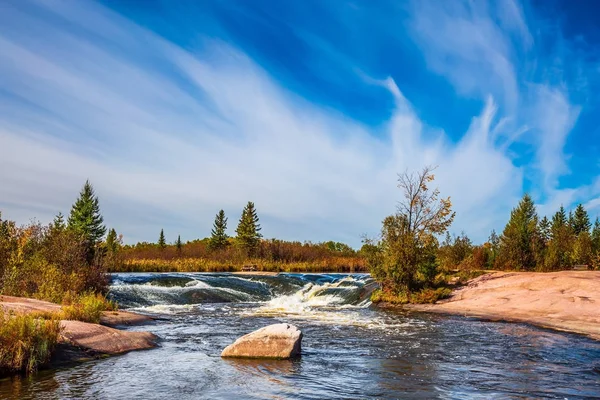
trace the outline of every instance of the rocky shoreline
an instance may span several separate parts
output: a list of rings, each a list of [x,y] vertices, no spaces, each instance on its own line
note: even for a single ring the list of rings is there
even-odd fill
[[[81,361],[126,353],[130,351],[150,349],[156,347],[158,337],[149,332],[128,331],[117,329],[118,326],[132,325],[146,323],[152,321],[151,317],[124,311],[104,311],[98,324],[69,320],[61,320],[61,336],[56,350],[48,366],[50,368]],[[11,311],[17,313],[56,313],[61,310],[61,306],[50,302],[26,298],[7,296],[0,296],[0,306],[6,311]]]
[[[600,341],[600,271],[561,271],[548,273],[526,272],[497,272],[486,274],[472,280],[465,286],[455,290],[450,298],[434,304],[414,304],[402,306],[405,310],[465,316],[487,320],[525,323],[544,328],[581,334]]]

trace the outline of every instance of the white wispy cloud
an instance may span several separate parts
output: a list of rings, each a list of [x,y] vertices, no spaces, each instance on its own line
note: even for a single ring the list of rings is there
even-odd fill
[[[515,143],[523,145],[535,154],[533,162],[527,162],[525,173],[535,195],[541,202],[556,205],[559,201],[568,207],[575,202],[584,201],[589,192],[572,188],[560,189],[559,178],[569,173],[568,162],[569,155],[563,152],[569,134],[576,123],[581,107],[570,101],[568,87],[557,72],[552,73],[559,78],[549,82],[545,69],[556,68],[551,64],[544,68],[544,60],[536,50],[535,41],[528,28],[521,6],[513,1],[491,2],[451,2],[415,1],[412,8],[413,16],[410,25],[412,34],[423,49],[428,66],[434,71],[448,78],[460,94],[483,97],[490,95],[501,101],[500,115],[502,122],[494,133],[495,140],[508,150]],[[545,203],[541,209],[548,209]]]
[[[161,227],[187,240],[209,234],[215,212],[224,207],[233,226],[246,200],[256,202],[266,235],[301,240],[342,240],[358,245],[361,233],[375,234],[383,217],[393,211],[400,194],[395,187],[396,173],[430,164],[439,166],[436,173],[442,194],[451,196],[458,215],[453,230],[464,230],[478,240],[485,240],[491,228],[500,228],[522,192],[523,169],[515,166],[499,135],[507,139],[522,131],[522,124],[509,124],[497,104],[518,104],[521,95],[507,41],[492,21],[454,21],[441,10],[432,17],[443,19],[444,32],[458,28],[460,34],[448,44],[433,36],[436,24],[416,14],[415,23],[426,44],[434,44],[428,58],[432,68],[454,82],[465,93],[475,93],[487,100],[460,141],[450,141],[441,128],[427,126],[392,78],[370,81],[384,86],[395,100],[395,109],[381,132],[291,93],[248,56],[227,43],[204,38],[200,49],[184,49],[102,6],[87,2],[44,1],[36,4],[35,14],[17,4],[5,4],[0,17],[0,186],[0,207],[6,216],[24,222],[33,215],[46,222],[59,211],[65,212],[87,177],[97,186],[107,223],[125,234],[125,240],[154,240]],[[560,152],[576,114],[559,91],[541,88],[553,95],[554,116],[561,124],[531,118],[531,125],[540,131],[539,164],[550,184],[566,169],[549,161]],[[529,34],[523,21],[514,20],[507,26],[524,37]],[[442,61],[450,53],[455,61],[448,70]],[[484,37],[465,40],[481,27]],[[516,15],[514,9],[507,9],[505,16]],[[542,139],[549,131],[553,139]],[[496,78],[488,80],[490,70]]]

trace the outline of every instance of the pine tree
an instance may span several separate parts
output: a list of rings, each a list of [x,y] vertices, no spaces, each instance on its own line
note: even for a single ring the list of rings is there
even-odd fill
[[[565,210],[563,206],[562,205],[552,218],[551,233],[554,237],[554,234],[564,227],[568,227],[568,221],[567,219]]]
[[[493,268],[495,264],[497,256],[498,256],[500,244],[500,239],[494,229],[493,228],[488,239],[489,246],[491,254],[488,258],[488,263],[487,268]]]
[[[228,240],[228,236],[226,232],[227,228],[227,223],[228,219],[225,215],[224,210],[220,210],[217,214],[211,232],[211,237],[209,243],[210,249],[215,250],[223,249],[229,244]]]
[[[118,246],[118,240],[116,231],[114,228],[109,230],[106,240],[106,247],[109,252],[110,253],[114,254],[117,252]]]
[[[59,212],[54,219],[52,224],[51,227],[52,231],[56,232],[60,232],[64,230],[66,227],[63,214]]]
[[[182,244],[181,239],[179,234],[177,240],[175,244],[176,244],[176,248],[178,253],[181,253],[182,249]]]
[[[158,241],[158,245],[160,249],[164,249],[166,246],[166,242],[165,238],[164,231],[165,230],[161,229]]]
[[[87,256],[89,263],[93,259],[95,252],[95,246],[99,243],[106,232],[106,228],[103,224],[103,218],[100,212],[99,203],[98,199],[91,184],[88,179],[85,183],[80,193],[79,197],[73,205],[68,220],[68,228],[81,236],[85,241],[87,248]]]
[[[508,269],[525,270],[533,270],[536,266],[538,262],[538,256],[541,247],[539,242],[540,240],[538,229],[538,219],[534,203],[531,197],[527,194],[525,194],[516,208],[511,211],[510,219],[505,228],[500,239],[499,262],[501,266]]]
[[[572,231],[574,228],[574,221],[575,223],[574,216],[572,210],[570,210],[568,215],[567,224]]]
[[[598,218],[597,217],[593,226],[591,237],[592,241],[592,249],[594,254],[599,254],[600,252],[600,219]]]
[[[247,251],[249,255],[253,255],[255,252],[260,242],[261,235],[260,232],[261,228],[259,224],[259,219],[253,202],[248,202],[242,213],[238,226],[236,230],[237,236],[237,240],[241,247]]]
[[[590,219],[587,212],[582,204],[579,204],[576,208],[573,219],[573,229],[576,236],[583,232],[589,232],[591,227]]]
[[[539,226],[539,228],[540,236],[545,246],[547,244],[550,239],[551,235],[551,224],[549,220],[545,215],[540,221]]]
[[[547,254],[545,261],[545,270],[559,270],[564,269],[571,265],[571,252],[573,247],[572,238],[572,226],[566,216],[566,214],[563,206],[562,205],[552,218],[551,233],[551,239],[548,245]]]

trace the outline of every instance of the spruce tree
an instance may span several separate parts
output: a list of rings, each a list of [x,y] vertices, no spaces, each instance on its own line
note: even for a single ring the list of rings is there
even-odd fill
[[[532,270],[536,267],[540,250],[538,226],[538,219],[534,203],[531,197],[526,193],[519,203],[517,207],[512,210],[510,218],[504,230],[500,239],[499,262],[501,266],[508,269],[525,270]]]
[[[106,240],[106,247],[109,252],[113,254],[117,252],[118,246],[118,242],[116,230],[114,228],[109,230]]]
[[[600,255],[600,219],[598,218],[597,217],[593,226],[591,237],[592,241],[592,249],[594,254],[596,254]]]
[[[66,227],[63,214],[59,212],[54,219],[52,223],[51,228],[53,232],[59,232],[63,231]]]
[[[262,236],[260,232],[261,228],[259,224],[259,219],[253,202],[248,202],[242,213],[236,232],[239,245],[247,251],[249,255],[254,255],[259,244]]]
[[[552,235],[553,235],[561,229],[559,228],[568,227],[568,221],[567,219],[565,210],[563,206],[561,205],[559,209],[555,214],[552,219],[551,231]]]
[[[564,269],[571,265],[571,251],[573,247],[572,234],[572,227],[568,220],[563,206],[562,205],[552,218],[551,233],[551,239],[548,245],[547,254],[545,261],[545,270],[559,270]]]
[[[568,227],[572,230],[574,229],[574,221],[575,223],[574,216],[572,210],[570,210],[568,216],[567,223]]]
[[[106,232],[106,228],[103,224],[103,218],[100,212],[99,203],[98,199],[91,184],[88,179],[85,183],[80,193],[79,197],[73,205],[68,220],[68,228],[72,230],[83,238],[86,244],[87,257],[89,262],[93,259],[95,252],[95,246],[99,243]]]
[[[176,248],[178,253],[181,253],[182,249],[182,244],[181,239],[179,234],[176,242]]]
[[[540,220],[539,226],[539,230],[541,239],[542,239],[544,244],[547,244],[550,239],[551,235],[551,224],[549,219],[545,216]]]
[[[158,241],[158,245],[160,249],[164,249],[166,246],[166,242],[165,238],[164,231],[165,230],[161,229]]]
[[[225,215],[224,210],[220,210],[217,214],[211,232],[211,237],[209,243],[209,247],[213,250],[217,250],[225,248],[228,244],[228,236],[226,232],[227,228],[227,218]]]
[[[583,232],[589,232],[591,227],[590,219],[587,212],[582,204],[579,204],[576,208],[573,219],[573,229],[576,236]]]

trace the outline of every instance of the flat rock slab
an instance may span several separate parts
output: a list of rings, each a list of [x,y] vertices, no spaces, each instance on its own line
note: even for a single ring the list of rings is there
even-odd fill
[[[60,312],[62,308],[61,305],[45,301],[21,297],[7,296],[0,296],[0,307],[6,311],[10,311],[23,314],[39,312],[56,313]],[[153,320],[151,317],[126,311],[104,311],[101,316],[100,321],[101,324],[110,326],[131,325],[147,323]]]
[[[455,291],[450,299],[431,305],[407,305],[405,308],[417,311],[422,311],[470,316],[484,319],[523,322],[547,328],[579,333],[600,340],[600,271],[562,271],[549,273],[527,272],[498,272],[484,275],[471,281],[464,287]]]
[[[301,348],[302,333],[296,326],[284,323],[280,323],[267,326],[243,336],[238,339],[232,344],[226,347],[220,357],[255,358],[268,358],[285,359],[300,356]]]
[[[100,324],[110,326],[136,325],[141,324],[147,323],[153,321],[153,318],[148,316],[125,311],[106,311],[102,313],[100,320]]]
[[[57,304],[45,301],[21,297],[7,296],[2,295],[0,298],[0,306],[6,311],[12,311],[16,313],[48,312],[52,313],[61,311],[61,306]]]
[[[153,333],[145,332],[123,331],[105,326],[77,321],[63,320],[61,322],[63,340],[71,344],[91,352],[114,355],[136,350],[148,349],[156,347],[156,342],[157,338]]]

